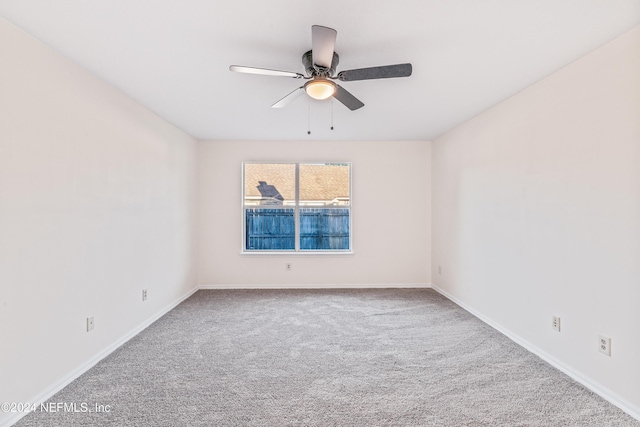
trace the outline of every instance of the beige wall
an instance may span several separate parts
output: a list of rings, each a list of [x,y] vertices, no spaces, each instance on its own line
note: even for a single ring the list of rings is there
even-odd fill
[[[303,287],[339,285],[396,286],[426,285],[430,278],[430,244],[430,143],[422,141],[410,142],[319,142],[315,141],[275,142],[208,141],[201,143],[199,153],[199,284],[205,286],[299,286]],[[307,254],[285,255],[242,255],[241,166],[243,161],[288,162],[352,162],[352,217],[353,255],[313,255]],[[285,271],[285,263],[292,263],[292,271]]]
[[[36,402],[95,362],[125,337],[196,288],[194,256],[196,141],[52,50],[0,18],[0,263],[0,402]],[[94,315],[95,330],[86,333],[86,318]],[[142,304],[141,291],[148,288],[148,300]],[[0,424],[16,414],[0,414]]]
[[[640,417],[640,185],[640,26],[446,134],[433,141],[433,264],[435,285],[469,309],[571,373]],[[612,358],[598,353],[598,333],[612,337]],[[551,329],[550,318],[560,315],[562,330],[559,334]]]

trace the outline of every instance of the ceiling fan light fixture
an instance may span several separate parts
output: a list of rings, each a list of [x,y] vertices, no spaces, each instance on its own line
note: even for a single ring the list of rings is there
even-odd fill
[[[305,84],[304,88],[307,94],[311,97],[318,100],[324,100],[329,98],[335,94],[336,90],[336,85],[332,82],[328,80],[324,79],[315,79],[310,81]]]

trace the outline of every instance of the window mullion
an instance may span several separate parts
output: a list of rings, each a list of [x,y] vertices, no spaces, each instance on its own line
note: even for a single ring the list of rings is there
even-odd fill
[[[294,221],[295,252],[300,251],[300,209],[299,196],[300,192],[299,183],[299,163],[295,163],[295,198]]]

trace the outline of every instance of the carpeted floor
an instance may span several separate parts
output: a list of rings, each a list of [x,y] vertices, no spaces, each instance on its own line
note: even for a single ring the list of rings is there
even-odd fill
[[[640,426],[640,423],[430,289],[349,290],[229,290],[199,291],[52,398],[50,402],[76,403],[80,412],[31,413],[15,425],[20,426],[450,426]],[[99,404],[110,412],[81,412],[82,404],[92,411]]]

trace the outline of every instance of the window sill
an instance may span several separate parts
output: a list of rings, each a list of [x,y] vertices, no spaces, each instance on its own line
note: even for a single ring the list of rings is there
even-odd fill
[[[298,256],[319,255],[323,256],[334,255],[340,256],[349,255],[354,255],[354,251],[350,250],[350,251],[290,251],[241,251],[239,255],[258,256],[268,256],[273,255],[280,256],[284,255],[289,256]]]

